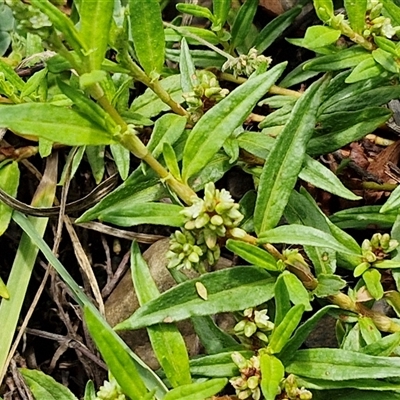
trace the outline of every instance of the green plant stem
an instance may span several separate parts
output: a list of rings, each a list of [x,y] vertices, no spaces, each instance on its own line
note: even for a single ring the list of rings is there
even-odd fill
[[[375,190],[382,191],[392,191],[396,189],[398,185],[397,184],[393,184],[387,183],[379,184],[375,182],[362,182],[362,185],[363,189]]]
[[[179,181],[170,174],[152,155],[136,135],[131,131],[127,131],[118,137],[117,138],[121,144],[129,150],[136,156],[148,164],[169,187],[187,204],[192,204],[192,198],[197,196],[195,192],[190,187]]]
[[[125,50],[125,54],[121,55],[124,61],[123,66],[129,70],[132,77],[136,80],[140,81],[153,91],[158,97],[172,109],[172,111],[179,115],[183,116],[187,116],[188,114],[184,108],[178,103],[173,100],[168,92],[163,88],[158,80],[153,80],[130,58],[129,54]]]
[[[281,95],[290,96],[298,98],[300,98],[302,94],[300,92],[284,88],[274,85],[272,85],[268,93],[270,94]],[[220,79],[238,84],[242,84],[246,82],[248,78],[240,77],[235,77],[233,74],[222,72],[218,74],[218,75]]]

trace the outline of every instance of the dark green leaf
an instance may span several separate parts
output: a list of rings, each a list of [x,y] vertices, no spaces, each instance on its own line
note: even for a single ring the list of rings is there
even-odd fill
[[[231,7],[231,0],[213,0],[213,14],[215,18],[212,28],[213,30],[218,31],[222,29],[227,19],[229,11]]]
[[[134,329],[162,322],[173,322],[195,316],[208,315],[223,312],[239,310],[255,306],[267,301],[273,297],[274,280],[264,269],[248,266],[250,267],[238,267],[206,274],[201,277],[181,284],[165,292],[158,298],[144,305],[125,321],[117,325],[116,329]],[[208,300],[206,301],[200,298],[196,290],[196,282],[201,282],[208,291]]]
[[[17,190],[19,185],[20,175],[18,166],[18,162],[14,161],[1,167],[0,170],[0,188],[10,195],[14,197],[17,195]],[[2,202],[0,202],[0,237],[5,232],[8,227],[13,212],[12,208],[8,206]]]
[[[242,124],[257,102],[269,89],[282,73],[287,63],[281,63],[270,70],[260,75],[254,77],[233,91],[228,96],[213,107],[199,120],[189,136],[183,154],[183,166],[182,177],[185,182],[207,165],[226,140],[238,126]]]
[[[268,159],[264,166],[259,185],[254,221],[256,232],[262,232],[274,227],[278,222],[285,208],[291,192],[296,182],[303,163],[304,156],[307,144],[313,132],[315,126],[317,109],[320,103],[322,94],[326,86],[328,80],[325,78],[312,84],[309,88],[296,103],[289,120],[276,140],[275,144],[269,155]]]
[[[136,54],[142,67],[149,76],[155,72],[160,73],[164,65],[165,53],[165,43],[163,23],[161,13],[160,5],[158,0],[129,0],[130,12],[130,18],[132,37]]]
[[[353,83],[361,81],[375,77],[384,75],[385,69],[378,64],[374,59],[371,54],[371,57],[361,62],[353,69],[351,73],[346,79],[346,83]]]
[[[168,42],[177,42],[175,43],[181,42],[182,38],[186,38],[187,42],[192,45],[200,45],[200,41],[195,39],[189,34],[195,35],[213,45],[219,44],[220,40],[218,39],[217,35],[209,30],[202,28],[189,26],[182,29],[176,30],[177,29],[168,28],[164,30],[165,36],[165,41]]]
[[[193,50],[193,48],[190,52],[195,66],[203,68],[216,67],[220,69],[226,60],[226,58],[219,54],[213,51],[207,50]],[[180,62],[180,49],[174,49],[166,48],[166,57],[170,60],[174,62]]]
[[[196,17],[209,19],[211,22],[213,19],[213,15],[210,10],[206,7],[200,6],[195,4],[185,3],[177,3],[176,6],[177,10],[182,13],[192,15]]]
[[[244,4],[240,8],[237,14],[231,29],[231,44],[230,42],[231,49],[234,49],[242,44],[246,38],[250,30],[253,19],[257,10],[258,4],[258,0],[246,0]]]
[[[317,287],[313,291],[314,295],[321,298],[338,294],[346,285],[346,281],[336,275],[330,274],[322,274],[322,273],[318,275],[318,283]]]
[[[334,381],[341,381],[351,379],[376,379],[400,376],[400,359],[396,357],[383,357],[371,356],[361,353],[338,349],[307,349],[307,350],[298,350],[293,359],[286,367],[286,372],[306,377]]]
[[[293,22],[300,13],[302,9],[302,6],[296,5],[279,16],[274,19],[263,28],[252,45],[252,47],[255,47],[259,53],[263,53]]]
[[[390,356],[395,349],[400,345],[400,331],[395,333],[391,334],[380,339],[360,349],[362,353],[374,356]]]

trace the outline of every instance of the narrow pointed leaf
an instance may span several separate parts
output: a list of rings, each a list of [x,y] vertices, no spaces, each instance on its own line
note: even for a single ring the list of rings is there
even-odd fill
[[[309,349],[297,351],[293,359],[286,367],[286,372],[310,378],[322,379],[332,381],[339,381],[353,379],[376,379],[394,377],[400,377],[400,359],[397,357],[382,357],[372,356],[356,352],[338,349]]]
[[[217,378],[201,382],[185,385],[183,385],[168,392],[164,398],[164,400],[203,400],[217,394],[225,387],[229,380],[225,378]]]
[[[233,252],[251,264],[264,268],[270,271],[279,271],[275,258],[267,252],[258,247],[248,243],[241,241],[229,239],[226,245],[227,249]]]
[[[52,377],[38,370],[22,368],[21,367],[20,372],[36,399],[57,400],[78,400],[69,389],[65,386],[60,383],[56,382]]]
[[[250,30],[253,19],[257,10],[258,4],[258,0],[247,0],[240,8],[237,14],[232,27],[231,32],[231,48],[234,49],[242,44],[246,38]]]
[[[0,126],[22,134],[34,135],[51,141],[73,146],[109,144],[113,143],[112,136],[98,125],[87,119],[82,116],[74,110],[45,103],[26,103],[9,106],[0,106]]]
[[[231,7],[231,0],[213,0],[213,13],[215,20],[214,19],[213,29],[218,30],[222,29],[227,19],[229,11]]]
[[[80,35],[82,39],[86,44],[89,52],[90,68],[92,70],[99,70],[104,59],[108,41],[108,35],[110,31],[114,7],[114,0],[103,0],[99,1],[87,0],[82,0],[79,5],[80,23]]]
[[[172,322],[185,319],[194,316],[208,315],[223,312],[239,310],[255,306],[269,300],[273,297],[273,289],[275,280],[262,268],[248,266],[250,267],[238,267],[206,274],[196,279],[182,283],[175,287],[165,292],[159,297],[144,305],[129,318],[116,326],[116,330],[134,329],[162,322]],[[200,282],[206,287],[209,300],[205,301],[199,297],[195,287],[196,282]]]
[[[186,39],[182,37],[181,44],[181,48],[179,66],[180,71],[181,75],[181,86],[183,93],[189,93],[193,91],[193,87],[198,84],[197,79],[195,67]]]
[[[274,330],[272,334],[268,345],[268,349],[271,354],[279,353],[288,342],[292,334],[295,330],[300,322],[302,316],[304,311],[304,304],[298,304],[291,308],[286,315],[282,321]]]
[[[264,73],[254,77],[233,91],[228,96],[213,107],[200,119],[192,131],[186,143],[183,155],[183,169],[182,176],[184,181],[186,181],[205,167],[222,146],[226,139],[232,134],[235,129],[243,123],[257,102],[269,89],[281,75],[287,63],[281,63],[270,70]]]
[[[265,400],[275,400],[276,395],[280,393],[280,383],[284,376],[284,367],[280,360],[274,356],[264,352],[260,356],[260,367],[262,379],[260,384],[262,392],[265,397]]]
[[[365,16],[367,8],[367,0],[345,0],[344,3],[347,15],[352,29],[358,34],[362,34],[365,24]]]
[[[141,65],[149,76],[152,72],[160,73],[163,67],[165,56],[165,43],[163,23],[162,21],[160,5],[158,0],[129,0],[130,10],[130,18],[132,35],[135,51]]]
[[[273,228],[279,221],[288,201],[290,194],[296,183],[297,179],[302,167],[307,144],[313,133],[316,121],[318,107],[321,101],[321,97],[327,83],[327,79],[323,78],[310,86],[309,88],[296,103],[289,119],[283,130],[279,135],[275,143],[263,168],[259,186],[254,219],[255,228],[257,233]]]
[[[112,374],[115,378],[125,394],[131,398],[139,400],[146,395],[147,391],[145,386],[139,375],[134,361],[128,353],[115,338],[111,327],[107,327],[99,322],[98,317],[89,307],[84,307],[84,317],[90,334]]]
[[[290,225],[280,226],[274,229],[264,232],[259,235],[259,243],[274,243],[297,244],[331,248],[332,249],[346,254],[358,255],[340,243],[332,236],[322,231],[315,228],[294,224]]]
[[[189,359],[185,343],[182,336],[176,326],[172,324],[160,324],[147,328],[153,350],[170,383],[174,387],[190,384],[191,378],[189,364]],[[142,256],[141,256],[139,247],[137,243],[133,241],[131,255],[131,268],[132,278],[140,306],[158,297],[160,293],[150,273],[149,268]]]

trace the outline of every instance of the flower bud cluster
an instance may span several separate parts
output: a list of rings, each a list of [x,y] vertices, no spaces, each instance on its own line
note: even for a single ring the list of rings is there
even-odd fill
[[[363,242],[361,247],[364,260],[370,263],[381,260],[388,257],[389,253],[393,251],[399,246],[399,242],[397,240],[391,239],[390,235],[386,233],[384,234],[377,233],[372,236],[371,240],[365,239]]]
[[[235,325],[234,330],[235,334],[240,336],[244,336],[248,338],[255,336],[263,342],[268,343],[268,338],[267,333],[271,332],[274,328],[274,323],[269,320],[268,312],[267,308],[259,311],[252,308],[249,308],[243,311],[244,318]]]
[[[25,4],[19,0],[5,0],[6,4],[11,8],[15,17],[18,22],[17,29],[22,31],[34,33],[38,35],[43,39],[47,39],[54,30],[51,22],[47,15],[43,13],[38,9],[30,5]]]
[[[193,122],[196,122],[201,116],[203,114],[204,102],[209,101],[216,103],[223,99],[229,92],[229,90],[221,88],[216,76],[210,71],[204,70],[196,71],[196,84],[193,88],[193,92],[185,93],[183,95],[188,106],[188,112],[191,114]]]
[[[255,71],[262,65],[265,64],[267,68],[272,61],[272,58],[261,55],[260,56],[255,48],[251,48],[248,54],[243,54],[236,58],[230,59],[224,63],[222,67],[222,71],[231,70],[235,77],[242,75],[249,76]]]
[[[220,248],[218,242],[218,237],[225,237],[228,229],[236,236],[241,237],[246,234],[243,230],[237,227],[243,218],[243,216],[239,210],[239,204],[235,203],[229,192],[224,189],[220,190],[216,189],[214,183],[209,183],[204,187],[205,194],[204,199],[194,198],[191,206],[184,208],[181,212],[186,218],[186,222],[183,230],[175,232],[171,237],[169,252],[166,257],[170,260],[168,268],[184,268],[189,269],[194,268],[203,271],[206,265],[214,265],[219,258],[220,254]]]
[[[282,397],[282,399],[287,400],[311,400],[312,398],[312,393],[304,388],[305,387],[299,388],[297,385],[296,379],[294,375],[290,374],[287,378],[282,381],[281,388],[284,393],[285,393],[285,397]]]
[[[242,400],[249,399],[260,400],[261,396],[260,383],[261,377],[260,364],[260,360],[258,356],[254,356],[247,360],[239,353],[235,351],[232,355],[232,360],[239,367],[240,376],[230,379],[230,383],[234,388],[238,399]]]
[[[363,32],[363,36],[367,38],[373,35],[379,36],[383,36],[389,39],[396,35],[400,30],[400,26],[393,26],[391,19],[384,15],[382,15],[383,5],[380,0],[369,0],[367,4],[367,21],[366,28]]]
[[[120,387],[116,381],[114,377],[110,376],[109,381],[104,381],[104,385],[102,385],[97,393],[95,400],[127,400],[126,396],[123,394]]]

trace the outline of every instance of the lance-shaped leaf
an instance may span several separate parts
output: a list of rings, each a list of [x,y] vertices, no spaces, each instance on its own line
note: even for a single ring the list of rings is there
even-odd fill
[[[189,365],[189,358],[183,338],[176,326],[172,324],[160,324],[147,328],[152,347],[160,364],[173,387],[190,384],[191,380]],[[140,306],[158,297],[160,293],[150,273],[149,268],[142,256],[141,256],[139,247],[137,243],[133,241],[131,253],[131,268],[132,278]]]
[[[237,127],[243,123],[259,99],[264,95],[280,76],[286,66],[286,63],[281,63],[268,71],[252,78],[236,89],[220,102],[209,110],[198,122],[190,134],[185,146],[183,156],[183,168],[182,177],[185,182],[207,165],[212,158],[222,146],[225,141],[233,132]]]
[[[338,349],[308,349],[297,351],[291,362],[286,367],[286,372],[306,377],[334,381],[339,381],[351,379],[376,379],[394,377],[400,377],[400,359],[397,357],[383,357],[371,356],[357,352]]]
[[[328,80],[324,78],[311,85],[301,98],[297,101],[291,114],[290,118],[285,127],[276,140],[275,144],[271,151],[263,169],[260,179],[258,194],[254,216],[254,221],[256,232],[261,232],[273,228],[279,221],[288,201],[290,194],[296,183],[297,179],[302,167],[307,144],[314,130],[318,107],[321,101],[321,97]]]
[[[260,366],[262,379],[261,380],[261,389],[264,396],[266,400],[275,400],[276,395],[280,393],[280,383],[284,376],[284,367],[281,361],[276,357],[265,352],[260,354]]]
[[[129,318],[116,326],[116,330],[131,329],[136,329],[162,322],[173,322],[195,316],[208,315],[223,312],[242,310],[249,307],[253,307],[267,301],[273,297],[275,280],[262,268],[248,266],[250,267],[238,267],[206,274],[196,279],[182,283],[175,287],[165,292],[157,298],[144,305]],[[207,290],[209,296],[206,301],[199,297],[196,288],[196,282],[201,282]]]
[[[231,0],[213,0],[213,7],[214,23],[212,29],[216,31],[222,29],[227,19],[229,11],[231,7]]]
[[[83,0],[79,2],[80,26],[80,35],[87,46],[89,51],[90,70],[99,70],[103,61],[107,47],[108,41],[108,35],[110,30],[114,6],[114,0],[108,0],[96,1],[90,0]]]
[[[164,400],[202,400],[210,397],[217,394],[225,387],[229,380],[225,378],[217,378],[202,382],[192,383],[194,384],[183,385],[168,392],[164,398]]]
[[[272,255],[258,247],[246,242],[235,240],[229,239],[226,245],[227,249],[235,253],[248,262],[252,264],[266,269],[270,271],[278,271],[280,270],[275,259]]]
[[[194,87],[198,84],[198,80],[196,74],[195,66],[191,55],[189,47],[185,38],[182,38],[181,43],[181,50],[180,54],[179,67],[181,75],[181,86],[183,93],[188,93],[192,92]]]
[[[160,5],[158,0],[129,0],[130,10],[130,18],[132,35],[135,51],[141,65],[145,71],[149,76],[152,72],[160,73],[163,67],[165,56],[165,44],[164,31],[161,13]]]
[[[231,32],[231,49],[234,49],[242,44],[246,38],[251,28],[251,25],[258,6],[258,0],[247,0],[240,8],[237,14],[232,27]]]
[[[20,372],[36,399],[57,400],[77,400],[77,398],[67,387],[56,381],[51,376],[47,375],[41,371],[32,369],[20,368]]]
[[[280,243],[306,245],[329,248],[347,254],[358,255],[339,242],[331,235],[318,229],[301,225],[294,224],[281,226],[274,229],[264,232],[259,235],[258,243]]]
[[[97,315],[88,307],[84,307],[84,317],[90,334],[101,354],[111,372],[124,392],[132,399],[140,399],[147,394],[146,388],[139,375],[134,361],[118,340],[115,340],[114,333],[110,327],[105,325],[100,322]]]
[[[180,212],[183,208],[177,205],[165,203],[138,203],[133,206],[130,203],[125,206],[118,207],[108,211],[106,210],[98,216],[98,219],[120,226],[132,226],[142,224],[152,224],[165,225],[177,227],[183,226],[185,222],[185,217]]]
[[[103,129],[98,125],[82,116],[74,110],[45,103],[27,103],[9,106],[0,106],[0,126],[22,134],[32,135],[52,141],[72,146],[91,145],[110,144],[114,142],[110,134]]]
[[[346,10],[347,15],[351,26],[354,31],[359,34],[362,34],[365,24],[365,16],[367,8],[367,0],[345,0],[344,3]]]

